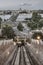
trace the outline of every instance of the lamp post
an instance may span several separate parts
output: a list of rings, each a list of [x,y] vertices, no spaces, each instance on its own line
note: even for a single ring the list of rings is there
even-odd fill
[[[40,36],[37,36],[37,39],[40,40]]]
[[[37,45],[38,43],[36,53],[37,55],[39,53],[40,45],[39,47],[40,41],[40,36],[37,36]]]
[[[38,52],[40,48],[40,36],[37,36],[37,39],[38,43],[37,41],[38,45]]]
[[[39,45],[40,40],[40,36],[37,36],[38,43]]]

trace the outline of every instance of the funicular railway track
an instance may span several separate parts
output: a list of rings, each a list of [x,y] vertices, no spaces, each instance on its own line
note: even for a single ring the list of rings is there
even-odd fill
[[[31,56],[33,55],[31,54],[29,49],[28,46],[24,45],[25,46],[23,46],[18,47],[17,45],[17,47],[13,54],[11,59],[10,60],[8,59],[10,61],[6,61],[8,62],[3,65],[42,65],[39,63],[38,62],[34,57],[35,56]]]
[[[31,65],[42,65],[33,54],[32,51],[31,53],[28,47],[29,46],[25,46],[25,47],[27,54],[28,57]]]
[[[18,46],[16,46],[13,52],[6,62],[5,61],[4,65],[13,65],[15,61],[15,59],[17,55],[18,50]]]
[[[16,56],[17,56],[18,48],[17,48],[14,53],[12,60],[11,60],[9,65],[14,65]]]
[[[23,47],[21,47],[20,54],[20,60],[19,65],[26,65],[24,54]]]

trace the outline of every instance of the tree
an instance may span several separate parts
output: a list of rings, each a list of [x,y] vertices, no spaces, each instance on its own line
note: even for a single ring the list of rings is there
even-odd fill
[[[27,26],[31,28],[32,30],[37,28],[37,24],[33,21],[31,21],[27,23]]]
[[[24,28],[22,24],[20,22],[17,27],[17,28],[19,31],[23,31],[23,27]]]
[[[31,28],[32,24],[33,23],[29,22],[28,21],[27,26]]]
[[[41,18],[41,15],[38,14],[38,12],[33,12],[32,16],[32,20],[36,23],[38,23]]]
[[[43,19],[39,21],[39,28],[42,28],[43,26]]]
[[[32,36],[33,39],[37,39],[37,38],[39,35],[40,39],[43,39],[43,34],[40,32],[34,32],[34,34]]]
[[[0,16],[0,27],[1,29],[1,24],[2,18]]]
[[[5,25],[7,26],[3,27],[2,32],[2,36],[4,36],[8,38],[13,38],[13,40],[15,35],[13,30],[11,26]]]
[[[42,26],[43,26],[43,24],[40,22],[39,22],[41,19],[41,15],[38,14],[38,12],[33,12],[31,21],[27,23],[29,24],[27,24],[29,28],[30,27],[32,29],[36,29]]]

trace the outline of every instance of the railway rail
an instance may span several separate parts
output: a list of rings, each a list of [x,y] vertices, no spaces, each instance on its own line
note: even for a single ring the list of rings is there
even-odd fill
[[[41,65],[39,61],[35,60],[37,59],[32,55],[32,52],[31,54],[29,48],[27,47],[29,46],[23,45],[19,47],[18,48],[18,44],[17,46],[14,50],[10,57],[9,58],[5,63],[4,65]]]

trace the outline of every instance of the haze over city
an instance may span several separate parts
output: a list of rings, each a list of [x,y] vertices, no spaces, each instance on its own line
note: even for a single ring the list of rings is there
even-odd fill
[[[0,10],[3,10],[4,8],[4,10],[8,9],[12,10],[13,9],[20,9],[18,8],[27,9],[36,9],[34,10],[39,9],[43,9],[43,0],[0,0]]]

